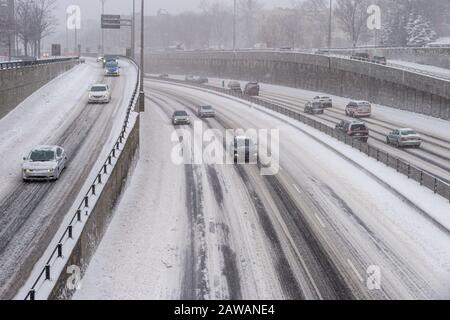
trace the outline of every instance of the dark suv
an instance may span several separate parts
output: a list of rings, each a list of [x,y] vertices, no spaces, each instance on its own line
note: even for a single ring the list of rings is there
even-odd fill
[[[245,95],[252,96],[259,96],[260,87],[258,83],[259,82],[250,82],[245,86],[244,93]]]
[[[369,136],[369,131],[365,123],[360,121],[350,120],[342,120],[341,122],[336,125],[336,130],[340,131],[353,138],[354,139],[360,140],[366,143],[367,143]]]

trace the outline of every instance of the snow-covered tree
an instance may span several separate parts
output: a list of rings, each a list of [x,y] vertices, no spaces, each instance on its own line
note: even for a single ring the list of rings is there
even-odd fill
[[[420,14],[411,14],[406,28],[408,35],[408,39],[407,46],[422,46],[436,39],[438,34],[433,30],[429,21]]]

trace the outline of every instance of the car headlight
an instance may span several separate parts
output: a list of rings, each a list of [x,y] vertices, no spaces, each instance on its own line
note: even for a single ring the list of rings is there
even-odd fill
[[[49,174],[50,173],[54,172],[55,169],[51,168],[53,169],[48,169]]]
[[[24,172],[26,173],[30,173],[33,171],[30,169],[24,169]]]

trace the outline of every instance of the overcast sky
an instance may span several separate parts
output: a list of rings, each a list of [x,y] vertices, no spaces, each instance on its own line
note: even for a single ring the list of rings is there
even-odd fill
[[[160,9],[164,9],[172,13],[177,13],[188,10],[197,11],[202,0],[145,0],[146,10],[146,14],[155,14]],[[80,5],[83,19],[90,18],[94,18],[98,17],[101,11],[101,0],[58,0],[58,4],[57,13],[58,19],[64,21],[66,8],[70,5]],[[105,9],[105,13],[117,14],[119,13],[124,14],[128,14],[131,12],[132,4],[132,0],[106,0]],[[265,7],[270,8],[276,6],[289,6],[291,2],[290,0],[260,0],[264,5]],[[136,0],[136,3],[140,5],[140,1]],[[233,0],[228,0],[231,5]]]

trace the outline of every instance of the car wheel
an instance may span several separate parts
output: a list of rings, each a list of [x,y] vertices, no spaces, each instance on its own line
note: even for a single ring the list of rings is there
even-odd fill
[[[389,137],[386,138],[386,142],[389,146],[391,143]]]

